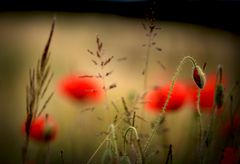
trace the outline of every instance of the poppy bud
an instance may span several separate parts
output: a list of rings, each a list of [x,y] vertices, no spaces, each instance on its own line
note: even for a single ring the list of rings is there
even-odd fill
[[[220,108],[221,108],[223,104],[224,100],[224,88],[222,84],[217,84],[215,90],[215,103],[219,109]]]
[[[222,77],[222,83],[217,83],[217,78],[215,74],[216,73],[211,73],[206,76],[207,80],[205,84],[203,89],[201,89],[200,94],[200,105],[199,103],[202,112],[205,112],[210,114],[213,108],[213,105],[215,105],[219,104],[221,107],[220,103],[221,104],[220,102],[224,100],[225,89],[227,86],[227,77],[225,76]],[[197,96],[198,88],[194,83],[194,87],[193,85],[188,88],[191,88],[189,93],[190,101],[194,106],[194,109],[196,109],[197,101]],[[223,90],[219,93],[215,93],[220,91],[216,91],[219,84],[223,85],[222,86],[222,89],[217,89],[219,90]],[[223,98],[217,98],[219,103],[216,102],[216,95],[218,95],[220,97],[222,91],[223,95]],[[219,109],[217,112],[219,114],[224,111],[220,108]]]
[[[198,87],[201,89],[204,87],[206,80],[205,75],[200,66],[197,65],[197,67],[196,65],[193,71],[193,78]]]

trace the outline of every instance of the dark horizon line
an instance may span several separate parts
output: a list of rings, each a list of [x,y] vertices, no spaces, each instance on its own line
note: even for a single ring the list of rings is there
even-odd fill
[[[179,22],[190,23],[225,30],[231,32],[235,34],[240,35],[240,23],[238,23],[240,16],[240,1],[210,1],[210,2],[195,0],[167,0],[169,1],[164,0],[162,1],[157,1],[153,7],[158,12],[156,17],[158,20]],[[151,1],[141,1],[127,2],[115,1],[103,0],[105,1],[95,0],[80,1],[72,0],[60,1],[52,0],[50,4],[49,1],[45,0],[39,1],[28,1],[24,0],[20,1],[10,0],[8,1],[4,1],[0,3],[0,12],[17,12],[40,11],[63,12],[88,13],[91,12],[98,13],[113,14],[127,17],[131,17],[144,18],[146,13],[148,12],[151,5]]]

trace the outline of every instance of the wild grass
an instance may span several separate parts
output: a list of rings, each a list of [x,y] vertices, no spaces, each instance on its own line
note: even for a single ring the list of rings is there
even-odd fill
[[[240,124],[234,123],[234,116],[239,114],[239,103],[233,105],[233,101],[238,92],[234,89],[239,87],[238,81],[233,86],[231,90],[225,90],[223,87],[222,76],[224,69],[219,66],[216,72],[217,83],[214,87],[215,91],[214,99],[214,103],[212,107],[212,112],[207,117],[200,107],[201,93],[207,80],[204,73],[205,69],[200,67],[197,63],[197,59],[187,55],[180,59],[175,71],[170,82],[170,87],[163,106],[152,121],[147,120],[143,114],[141,114],[141,110],[147,110],[145,106],[145,97],[147,93],[149,67],[149,60],[151,53],[151,49],[157,44],[153,39],[158,36],[155,31],[157,28],[153,19],[150,19],[150,23],[146,28],[146,24],[143,28],[147,31],[148,41],[146,45],[146,55],[143,74],[144,93],[137,93],[131,98],[127,98],[127,95],[116,97],[110,97],[108,93],[112,89],[117,87],[116,83],[108,84],[108,78],[112,76],[113,70],[108,70],[108,65],[115,59],[114,55],[106,55],[104,51],[107,47],[97,34],[96,41],[96,51],[88,50],[90,60],[99,72],[97,75],[79,75],[79,78],[99,78],[102,82],[102,89],[104,92],[104,105],[97,106],[98,110],[105,110],[109,111],[108,126],[105,127],[106,131],[100,136],[104,136],[101,142],[97,143],[91,140],[88,141],[89,147],[93,144],[94,150],[90,155],[86,161],[77,161],[77,163],[90,163],[123,164],[136,163],[140,164],[155,163],[179,163],[177,153],[180,151],[175,151],[175,144],[164,140],[168,131],[163,129],[163,126],[168,119],[169,114],[166,110],[172,94],[175,84],[186,61],[190,61],[193,69],[185,71],[189,73],[189,79],[198,87],[197,104],[197,118],[193,124],[199,124],[198,128],[199,134],[195,135],[198,139],[192,138],[194,145],[186,145],[187,148],[182,149],[191,153],[190,157],[183,157],[184,163],[218,163],[222,162],[224,158],[234,158],[225,156],[224,151],[227,147],[239,149],[239,130]],[[22,163],[25,164],[28,158],[29,135],[31,126],[32,119],[42,115],[45,111],[53,94],[52,93],[43,101],[48,90],[48,87],[53,77],[51,73],[49,48],[53,34],[55,23],[54,18],[49,38],[46,45],[41,59],[37,61],[36,68],[30,70],[29,77],[29,83],[26,89],[27,93],[26,100],[26,137],[22,151]],[[218,133],[224,125],[222,122],[223,119],[230,121],[230,133],[223,137]],[[68,152],[61,148],[57,153],[59,154],[59,163],[66,163],[65,156]],[[142,131],[141,124],[144,122],[149,125],[147,130]],[[90,115],[95,112],[95,106],[89,110],[82,110],[83,114],[87,112],[92,111]],[[48,152],[44,163],[51,163]],[[224,113],[217,114],[220,108],[224,109]],[[235,159],[239,162],[239,153],[236,153]],[[160,47],[155,47],[156,51],[161,51]],[[157,144],[161,143],[161,152]],[[39,106],[41,101],[43,105]],[[158,156],[162,158],[155,158]]]

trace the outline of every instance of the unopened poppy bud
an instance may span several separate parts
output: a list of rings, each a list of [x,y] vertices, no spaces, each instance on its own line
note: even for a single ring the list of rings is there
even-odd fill
[[[193,71],[193,78],[198,87],[201,89],[204,87],[206,80],[205,75],[200,66],[197,65],[197,67],[196,65]]]
[[[224,88],[222,84],[217,84],[215,90],[215,103],[219,109],[220,108],[221,108],[223,104],[224,100]]]

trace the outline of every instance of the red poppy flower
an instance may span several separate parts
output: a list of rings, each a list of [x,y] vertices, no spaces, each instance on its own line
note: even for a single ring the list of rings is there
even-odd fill
[[[215,74],[211,74],[207,77],[205,86],[201,89],[200,94],[200,107],[203,112],[210,112],[212,109],[214,102],[215,91],[216,83],[216,76]],[[189,93],[190,93],[191,100],[195,107],[197,106],[197,98],[198,86],[197,88],[194,84],[191,88]],[[223,86],[225,82],[226,81],[223,81]]]
[[[166,85],[165,86],[156,88],[149,92],[147,94],[145,98],[146,103],[145,106],[148,109],[152,111],[159,112],[161,112],[165,102],[167,98],[168,93],[170,89],[170,84]],[[187,91],[185,86],[184,84],[180,82],[176,82],[173,88],[173,90],[170,99],[166,108],[166,111],[174,111],[180,108],[184,103],[187,95]]]
[[[234,147],[226,147],[224,150],[223,157],[220,163],[223,164],[237,164],[239,160],[238,153],[238,149]]]
[[[98,78],[90,77],[80,77],[76,75],[71,75],[66,77],[65,77],[60,81],[59,86],[60,92],[64,94],[66,96],[78,101],[83,102],[89,101],[92,102],[99,102],[103,97],[103,88],[102,88],[100,80],[96,79]]]
[[[58,129],[57,125],[53,118],[48,116],[41,116],[32,120],[30,128],[29,137],[34,140],[42,142],[48,142],[54,140],[56,136]],[[25,135],[25,124],[24,122],[22,130]]]

